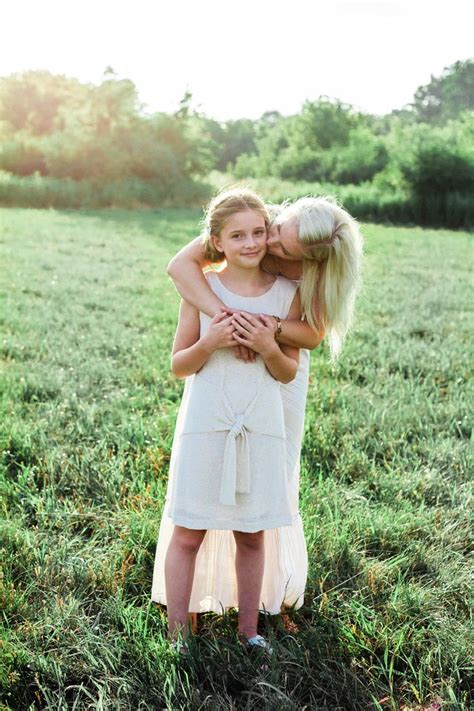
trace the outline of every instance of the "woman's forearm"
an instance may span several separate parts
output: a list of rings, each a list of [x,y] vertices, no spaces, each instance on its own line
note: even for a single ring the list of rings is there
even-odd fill
[[[184,300],[191,304],[200,311],[212,317],[218,313],[223,303],[212,290],[203,274],[202,269],[210,264],[205,256],[200,238],[197,237],[183,248],[172,258],[167,267],[167,273],[172,279],[177,290]]]
[[[311,350],[317,347],[322,341],[325,335],[323,330],[317,332],[305,321],[293,319],[281,319],[282,330],[278,337],[278,342],[287,345]]]
[[[181,297],[200,311],[207,314],[211,318],[218,313],[224,304],[210,288],[200,266],[194,262],[184,261],[180,264],[172,263],[168,266],[167,272],[173,280],[175,286]]]

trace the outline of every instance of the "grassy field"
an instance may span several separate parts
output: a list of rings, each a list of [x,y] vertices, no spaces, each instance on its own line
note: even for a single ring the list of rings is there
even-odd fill
[[[261,630],[277,646],[277,658],[263,670],[235,644],[236,614],[204,616],[186,667],[166,648],[166,611],[150,602],[152,570],[175,418],[183,383],[170,375],[169,356],[179,297],[163,271],[170,255],[196,233],[199,212],[190,210],[77,212],[6,209],[0,211],[2,327],[1,471],[1,551],[0,604],[3,625],[0,654],[0,708],[97,709],[364,709],[469,709],[473,639],[470,621],[472,574],[472,481],[469,477],[469,407],[472,403],[472,301],[472,239],[469,233],[362,225],[366,243],[364,287],[358,302],[358,317],[338,367],[330,368],[326,345],[313,352],[302,463],[301,504],[310,562],[305,606],[282,620],[278,615],[262,622]]]

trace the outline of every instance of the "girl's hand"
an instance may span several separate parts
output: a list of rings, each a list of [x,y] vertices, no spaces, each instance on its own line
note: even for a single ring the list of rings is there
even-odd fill
[[[233,316],[225,313],[217,313],[212,319],[206,332],[201,339],[202,345],[212,353],[220,348],[233,347],[237,344],[233,337],[234,327],[232,323]]]
[[[235,332],[233,336],[238,343],[247,347],[258,353],[264,357],[280,348],[275,340],[274,333],[275,333],[272,319],[267,317],[261,318],[245,312],[236,312],[232,318],[232,323],[235,328]]]
[[[245,346],[240,344],[236,344],[236,340],[234,338],[234,352],[236,358],[245,362],[255,362],[256,358],[256,353],[252,350]],[[221,307],[221,312],[231,315],[239,312],[238,309],[234,309],[229,307]]]

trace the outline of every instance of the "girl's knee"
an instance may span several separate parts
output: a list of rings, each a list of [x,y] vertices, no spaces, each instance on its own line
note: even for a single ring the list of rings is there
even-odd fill
[[[248,547],[259,548],[263,545],[264,540],[264,531],[262,530],[257,532],[251,532],[233,531],[236,542],[237,545],[248,546]]]
[[[175,525],[173,536],[174,541],[182,548],[187,550],[193,552],[198,550],[206,533],[206,530],[189,529],[181,526]]]

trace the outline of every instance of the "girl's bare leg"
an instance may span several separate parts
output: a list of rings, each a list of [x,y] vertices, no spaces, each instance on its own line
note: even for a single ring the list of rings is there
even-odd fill
[[[238,586],[238,600],[239,610],[238,623],[239,633],[249,638],[257,634],[258,617],[264,569],[264,530],[253,533],[249,533],[238,531],[233,531],[236,542],[236,556],[235,561]]]
[[[169,544],[165,560],[165,580],[167,603],[168,625],[168,636],[171,640],[176,637],[180,627],[183,638],[189,635],[188,616],[189,604],[193,582],[196,556],[207,530],[195,530],[175,525],[172,537]]]
[[[193,634],[196,634],[198,630],[198,621],[197,614],[199,614],[195,612],[187,614],[191,625],[191,629]]]

